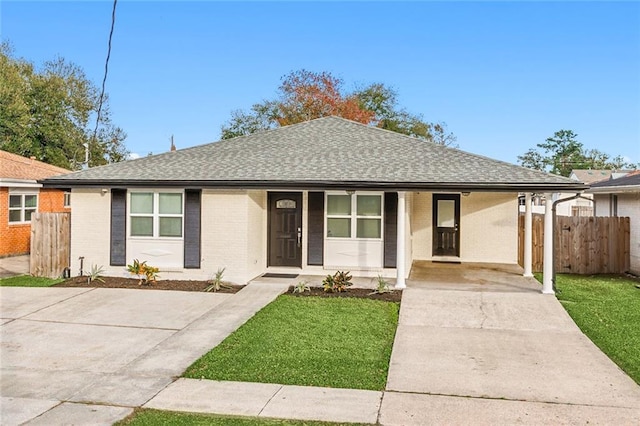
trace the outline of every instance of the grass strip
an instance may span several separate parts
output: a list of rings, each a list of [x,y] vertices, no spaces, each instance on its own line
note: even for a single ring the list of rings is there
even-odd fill
[[[154,426],[158,425],[169,426],[261,426],[334,426],[347,425],[352,426],[357,425],[352,423],[336,423],[324,422],[269,419],[253,417],[240,417],[209,414],[175,412],[147,409],[140,409],[135,411],[132,415],[114,424],[114,426]]]
[[[578,326],[600,349],[634,380],[640,384],[640,289],[636,287],[640,281],[618,276],[587,276],[558,274],[556,281],[558,292],[557,297]]]
[[[0,286],[25,287],[49,287],[65,280],[61,279],[54,279],[39,277],[35,277],[28,275],[17,276],[8,278],[0,279]]]

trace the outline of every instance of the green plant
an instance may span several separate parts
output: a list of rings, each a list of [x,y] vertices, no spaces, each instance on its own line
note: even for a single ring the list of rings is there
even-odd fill
[[[96,280],[103,282],[105,281],[101,278],[101,276],[104,272],[103,266],[99,266],[95,264],[93,265],[92,265],[91,269],[87,277],[87,280],[88,284]]]
[[[371,293],[369,294],[380,294],[389,293],[393,291],[389,288],[389,283],[380,275],[378,275],[377,280],[377,288]]]
[[[222,288],[229,288],[229,286],[223,282],[223,275],[226,268],[218,268],[214,278],[210,280],[210,285],[205,288],[205,291],[209,292],[212,291],[216,292],[220,290]]]
[[[293,293],[302,293],[306,291],[311,291],[310,287],[306,281],[304,280],[303,280],[299,282],[293,287]]]
[[[141,262],[135,258],[133,264],[127,266],[128,271],[132,274],[137,276],[139,279],[138,285],[146,284],[150,284],[152,282],[156,282],[158,277],[159,268],[147,265],[146,261]]]
[[[334,275],[327,275],[322,283],[325,292],[342,292],[346,291],[346,288],[352,285],[350,272],[337,271]]]

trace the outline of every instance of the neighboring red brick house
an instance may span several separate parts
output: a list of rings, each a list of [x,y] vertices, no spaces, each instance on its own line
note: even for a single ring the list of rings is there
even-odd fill
[[[32,212],[70,212],[70,194],[58,189],[45,189],[36,181],[54,176],[69,173],[70,171],[62,168],[0,150],[0,257],[4,257],[30,253],[30,221]]]

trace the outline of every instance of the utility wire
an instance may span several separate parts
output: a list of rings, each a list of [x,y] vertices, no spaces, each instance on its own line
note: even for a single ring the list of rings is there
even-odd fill
[[[117,0],[114,0],[113,5],[111,20],[111,26],[108,41],[108,47],[107,54],[105,62],[104,70],[104,74],[101,91],[99,99],[95,126],[93,134],[93,140],[95,141],[97,137],[97,133],[99,125],[103,103],[104,99],[105,89],[108,72],[108,66],[111,52],[112,40],[114,29],[116,16],[116,12]],[[87,165],[88,168],[88,162]]]

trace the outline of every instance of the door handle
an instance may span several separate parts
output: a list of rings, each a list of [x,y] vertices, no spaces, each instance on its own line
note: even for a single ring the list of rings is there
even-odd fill
[[[301,247],[301,235],[302,237],[301,229],[299,226],[297,229],[297,243],[298,247]]]

